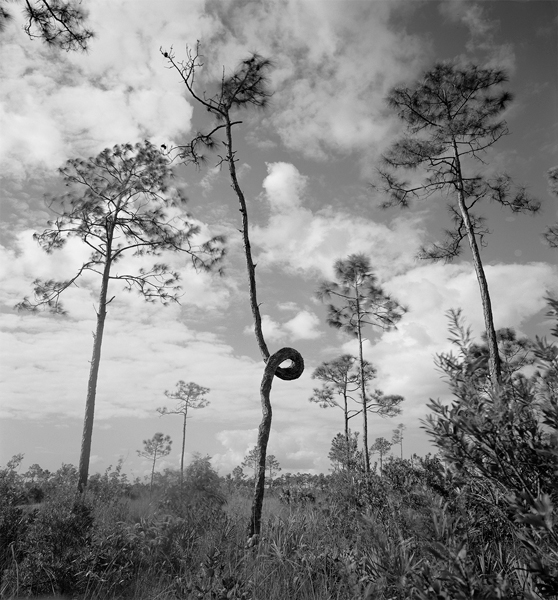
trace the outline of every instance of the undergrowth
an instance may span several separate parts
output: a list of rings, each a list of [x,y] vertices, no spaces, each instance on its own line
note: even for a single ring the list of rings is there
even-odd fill
[[[197,457],[187,470],[183,484],[174,470],[158,475],[152,487],[138,481],[130,483],[120,466],[90,478],[84,497],[77,495],[76,469],[69,464],[52,474],[35,464],[25,473],[18,473],[23,456],[15,456],[0,472],[0,599],[58,594],[72,599],[206,600],[558,600],[558,529],[555,510],[558,496],[558,348],[540,339],[528,346],[507,332],[501,335],[506,376],[499,391],[488,387],[482,346],[473,344],[457,313],[452,313],[452,339],[460,352],[438,356],[438,364],[448,378],[455,399],[450,406],[433,400],[425,427],[439,450],[436,456],[385,459],[381,472],[336,471],[329,475],[281,477],[283,489],[268,489],[264,506],[262,536],[257,545],[246,544],[252,491],[245,482],[217,476],[207,457]],[[515,345],[531,352],[529,378],[516,360]],[[558,302],[552,300],[550,316],[558,316]]]

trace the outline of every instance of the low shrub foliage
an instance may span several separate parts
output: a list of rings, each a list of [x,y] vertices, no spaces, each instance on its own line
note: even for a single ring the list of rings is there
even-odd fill
[[[148,598],[169,599],[314,600],[550,600],[558,598],[558,530],[556,519],[558,468],[558,348],[545,340],[520,341],[508,330],[500,333],[506,374],[500,390],[490,386],[486,348],[471,342],[458,313],[454,311],[451,331],[458,353],[439,356],[437,362],[448,379],[455,400],[449,405],[433,400],[424,426],[438,449],[437,454],[407,459],[389,457],[369,475],[358,469],[338,469],[326,476],[281,474],[266,491],[261,538],[257,544],[246,544],[251,502],[250,482],[240,476],[219,478],[207,457],[196,456],[181,481],[179,472],[168,470],[155,476],[152,489],[145,482],[129,482],[120,465],[90,478],[85,496],[76,495],[77,473],[70,464],[51,474],[34,464],[26,473],[18,472],[23,456],[15,456],[0,472],[0,598],[55,595],[78,599]],[[550,300],[550,317],[558,315],[558,302]]]

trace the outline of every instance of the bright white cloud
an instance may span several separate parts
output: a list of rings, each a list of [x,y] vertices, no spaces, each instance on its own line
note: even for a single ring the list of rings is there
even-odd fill
[[[367,358],[378,368],[377,385],[387,393],[401,394],[407,399],[401,421],[413,425],[413,419],[424,416],[428,398],[447,397],[449,388],[435,369],[433,361],[435,354],[451,349],[447,331],[448,322],[446,314],[450,308],[462,308],[464,317],[479,342],[484,323],[477,280],[470,263],[454,265],[427,265],[416,268],[385,283],[388,291],[410,309],[394,331],[373,335],[373,342],[367,341],[365,349]],[[492,265],[485,267],[493,303],[496,328],[512,327],[521,332],[522,325],[545,307],[544,297],[548,290],[558,290],[558,269],[547,264],[530,264]],[[356,342],[352,340],[342,345],[345,351],[357,354]]]
[[[164,13],[149,8],[150,18],[140,23],[139,15],[146,12],[147,4],[135,3],[132,10],[131,5],[97,2],[91,5],[90,23],[96,34],[88,54],[60,53],[46,48],[44,44],[29,41],[21,31],[21,16],[14,10],[14,22],[3,35],[3,55],[10,60],[3,60],[0,75],[3,81],[0,97],[0,126],[3,132],[0,156],[4,173],[19,178],[28,177],[39,169],[53,170],[70,157],[91,155],[117,143],[134,142],[149,138],[157,143],[170,142],[189,129],[192,109],[184,97],[180,85],[165,67],[164,60],[158,51],[161,40],[155,41],[154,35],[165,23]],[[136,21],[135,35],[122,36],[121,18],[125,18],[129,28]]]
[[[306,340],[316,339],[322,336],[324,333],[319,330],[320,324],[320,320],[315,313],[303,310],[290,320],[284,324],[284,328],[289,331],[293,340],[308,339]]]
[[[316,314],[307,310],[302,310],[291,319],[282,324],[276,321],[268,315],[262,315],[262,331],[265,339],[274,342],[288,339],[295,340],[310,340],[318,338],[322,336],[323,332],[319,330],[320,324],[320,319]],[[253,324],[244,329],[244,335],[253,335],[254,331]]]
[[[306,180],[293,165],[282,163],[267,164],[268,174],[263,183],[266,198],[271,212],[267,226],[253,226],[253,240],[262,251],[257,261],[262,267],[277,263],[298,274],[312,271],[326,278],[332,278],[334,261],[354,253],[364,253],[374,257],[374,269],[381,278],[390,277],[397,271],[402,271],[414,265],[416,252],[420,244],[422,229],[415,218],[399,218],[394,220],[391,228],[361,216],[356,216],[340,211],[334,211],[326,207],[314,213],[303,206],[302,197]]]
[[[76,238],[69,238],[64,247],[49,254],[43,251],[33,238],[33,232],[27,230],[16,235],[12,248],[0,247],[0,281],[4,282],[0,292],[0,302],[6,306],[13,306],[25,296],[32,296],[32,283],[35,279],[65,281],[71,279],[90,256],[90,248]],[[127,273],[137,273],[141,267],[149,267],[155,262],[164,261],[170,269],[176,270],[181,278],[179,282],[182,288],[179,292],[181,304],[208,310],[223,309],[227,304],[235,282],[224,279],[220,279],[209,273],[196,273],[191,266],[190,258],[181,253],[165,252],[159,257],[143,257],[125,256],[113,266],[112,274]],[[64,292],[62,300],[67,310],[76,318],[86,318],[92,304],[96,304],[99,287],[99,275],[86,271],[75,284]],[[124,287],[114,280],[111,284],[111,292],[118,294],[118,301],[128,308],[141,309],[145,301],[135,293],[129,294],[122,291]],[[202,231],[200,237],[207,233],[207,227],[202,223]]]
[[[384,115],[383,97],[392,86],[414,73],[424,64],[426,44],[395,25],[390,16],[398,9],[397,3],[373,2],[287,2],[271,1],[264,4],[212,3],[208,5],[214,31],[203,47],[215,76],[220,77],[222,63],[230,70],[247,55],[247,48],[255,48],[263,55],[273,59],[274,68],[270,75],[271,88],[275,91],[272,101],[274,110],[267,118],[280,135],[285,146],[315,158],[325,158],[331,151],[348,152],[354,149],[378,151],[391,125]]]
[[[272,205],[272,211],[279,213],[288,213],[292,210],[299,207],[301,203],[301,197],[306,186],[307,178],[300,174],[294,165],[282,162],[267,164],[268,174],[262,185],[269,201]]]
[[[272,341],[278,341],[282,339],[285,335],[280,324],[274,320],[268,315],[264,314],[262,317],[262,331],[265,339]],[[254,325],[252,324],[245,327],[244,332],[245,335],[254,335]]]

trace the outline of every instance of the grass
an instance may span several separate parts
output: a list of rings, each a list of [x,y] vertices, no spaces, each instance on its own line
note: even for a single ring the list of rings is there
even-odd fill
[[[84,500],[76,499],[74,480],[52,474],[41,485],[46,490],[43,502],[17,507],[26,492],[26,478],[6,469],[0,473],[0,487],[13,502],[0,506],[0,598],[33,597],[56,594],[77,600],[107,600],[133,598],[139,600],[407,600],[474,599],[537,600],[557,598],[552,590],[545,592],[532,562],[551,555],[554,529],[539,537],[535,551],[519,541],[518,532],[527,539],[528,530],[507,519],[502,507],[493,506],[490,494],[473,480],[458,485],[438,458],[415,458],[413,462],[393,458],[386,462],[383,474],[339,473],[313,481],[316,503],[301,500],[285,504],[277,490],[266,491],[260,544],[247,548],[247,531],[252,501],[252,489],[243,485],[232,486],[212,474],[181,486],[172,471],[160,476],[151,494],[147,485],[129,483],[122,474],[93,481]],[[558,561],[547,563],[542,568],[553,569]],[[312,478],[303,485],[312,486]]]

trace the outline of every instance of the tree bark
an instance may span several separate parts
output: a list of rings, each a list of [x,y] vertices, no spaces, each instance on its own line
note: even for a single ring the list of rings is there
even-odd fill
[[[186,405],[185,407],[183,425],[182,451],[181,455],[180,478],[180,483],[183,484],[184,472],[184,465],[185,443],[186,434],[187,418],[187,414],[188,406]]]
[[[254,322],[254,330],[259,349],[263,359],[266,364],[260,390],[262,409],[262,420],[259,427],[257,444],[258,456],[258,465],[255,477],[255,487],[251,518],[248,531],[249,540],[251,544],[257,543],[261,528],[261,518],[265,485],[265,464],[272,417],[272,412],[270,400],[270,393],[274,375],[284,380],[291,380],[299,378],[304,369],[304,362],[302,356],[296,350],[289,348],[283,348],[271,356],[263,335],[261,315],[257,298],[257,291],[255,273],[256,266],[253,262],[249,234],[249,225],[246,200],[238,181],[235,164],[235,153],[233,149],[232,126],[228,113],[224,116],[226,120],[226,141],[227,159],[232,185],[239,201],[242,218],[242,232],[248,276],[250,304]],[[282,369],[279,365],[286,360],[291,360],[293,365]]]
[[[347,398],[347,394],[346,387],[343,393],[344,403],[344,420],[345,430],[346,452],[346,470],[351,471],[351,457],[349,433],[348,403]]]
[[[150,485],[150,494],[152,491],[153,482],[154,476],[155,466],[157,458],[157,446],[155,446],[153,460],[151,476]]]
[[[264,361],[268,359],[270,355],[267,345],[263,336],[261,316],[257,299],[257,292],[255,274],[256,266],[252,260],[251,247],[249,236],[249,226],[246,202],[244,195],[238,181],[235,164],[235,152],[233,151],[232,128],[230,120],[227,115],[226,137],[227,159],[233,189],[238,197],[242,219],[242,232],[249,283],[249,288],[250,304],[254,321],[254,329],[258,345]]]
[[[490,377],[493,389],[496,390],[500,387],[501,381],[501,361],[499,353],[489,290],[477,242],[465,201],[463,179],[457,146],[455,140],[453,140],[453,145],[457,182],[458,204],[465,226],[470,247],[472,254],[474,266],[480,290],[489,354],[489,369]]]
[[[97,316],[96,330],[94,336],[94,340],[87,395],[79,465],[78,488],[79,493],[83,493],[87,484],[91,449],[97,385],[101,354],[101,350],[105,323],[109,278],[111,262],[109,258],[110,246],[107,249],[107,256],[104,267],[102,278],[101,290],[99,300],[99,308]]]
[[[304,369],[304,360],[298,351],[287,347],[279,350],[269,357],[266,363],[260,389],[260,393],[262,408],[262,420],[259,427],[257,445],[258,452],[257,461],[257,467],[255,479],[255,489],[248,534],[249,539],[256,541],[253,536],[259,536],[261,529],[261,518],[265,485],[265,471],[266,455],[272,420],[272,409],[270,401],[270,393],[274,377],[281,370],[282,379],[291,380],[299,378]],[[292,367],[282,368],[278,365],[287,360],[292,360]]]
[[[364,448],[365,470],[366,474],[370,473],[370,461],[368,445],[368,434],[367,411],[366,386],[364,370],[364,366],[363,349],[361,328],[360,309],[360,304],[358,287],[355,285],[357,313],[357,332],[359,348],[360,376],[362,405],[363,407],[363,444]]]

